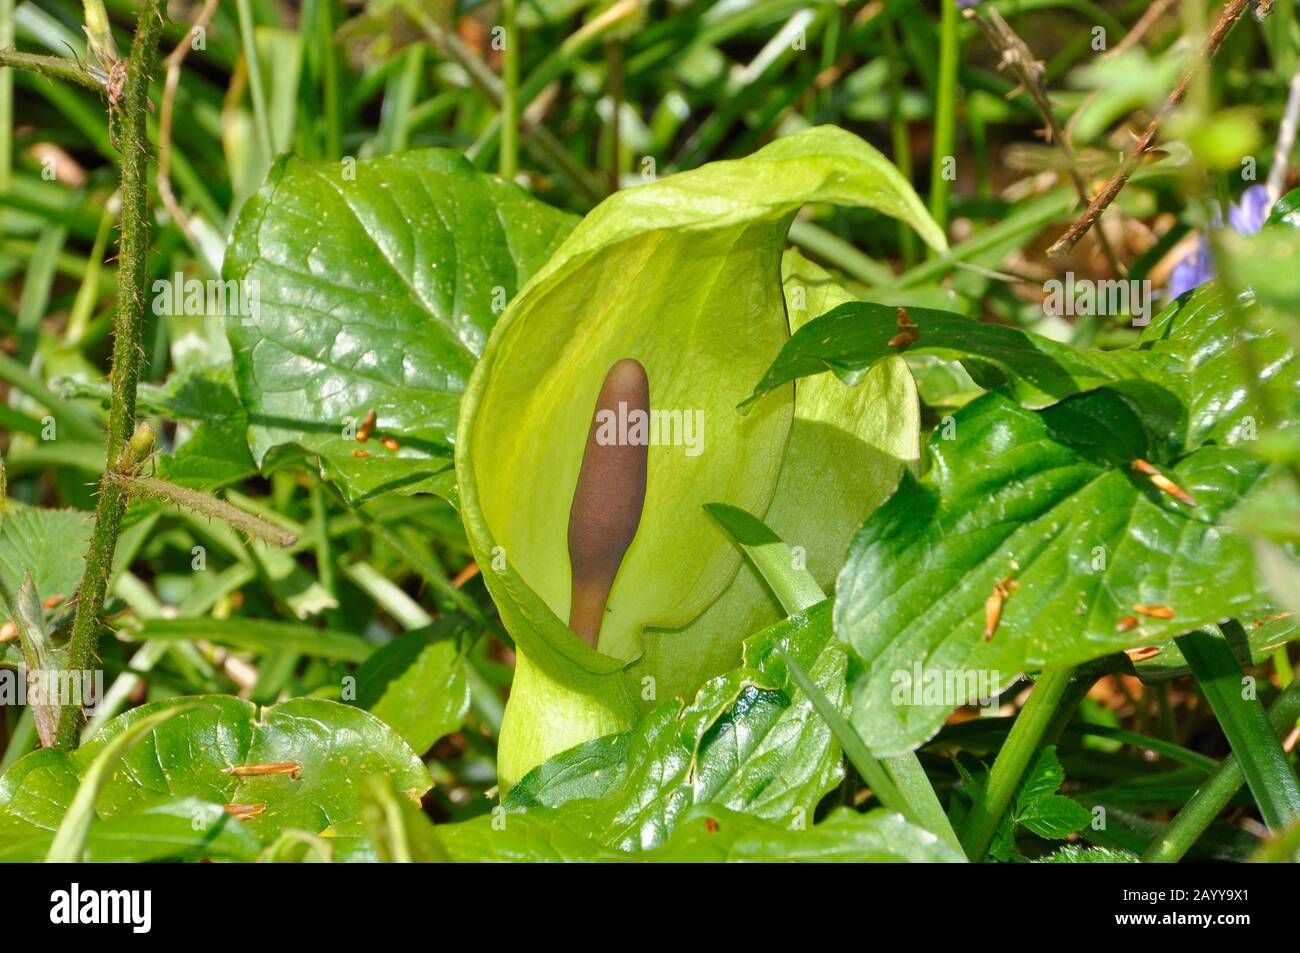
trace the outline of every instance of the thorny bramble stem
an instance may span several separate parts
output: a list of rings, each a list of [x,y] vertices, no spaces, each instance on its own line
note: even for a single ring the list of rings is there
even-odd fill
[[[110,479],[134,430],[137,388],[142,356],[141,340],[147,279],[146,260],[149,238],[147,163],[148,159],[147,119],[149,83],[159,60],[158,44],[164,23],[163,0],[146,0],[139,13],[122,102],[116,111],[121,158],[122,215],[117,310],[114,329],[106,471],[100,483],[95,522],[86,559],[68,651],[68,669],[85,670],[95,654],[102,608],[111,572],[114,553],[128,497],[127,491]],[[81,712],[73,705],[61,710],[55,746],[68,749],[76,744]]]

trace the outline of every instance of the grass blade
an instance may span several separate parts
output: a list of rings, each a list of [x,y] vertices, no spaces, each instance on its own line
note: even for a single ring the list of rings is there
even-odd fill
[[[1194,631],[1176,640],[1221,725],[1266,824],[1273,831],[1286,830],[1300,818],[1300,785],[1263,707],[1255,696],[1245,697],[1242,670],[1225,639],[1208,631]]]

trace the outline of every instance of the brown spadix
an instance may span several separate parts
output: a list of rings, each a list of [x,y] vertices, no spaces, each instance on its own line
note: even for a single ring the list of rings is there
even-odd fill
[[[635,359],[621,359],[609,369],[597,399],[570,512],[568,539],[572,576],[569,627],[594,648],[597,643],[608,598],[624,556],[638,529],[645,495],[649,428],[649,385],[644,367]]]

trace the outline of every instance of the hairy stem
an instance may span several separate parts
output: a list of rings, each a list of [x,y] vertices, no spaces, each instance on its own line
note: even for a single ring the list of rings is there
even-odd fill
[[[149,236],[147,167],[148,163],[147,115],[149,83],[158,63],[158,43],[164,23],[163,0],[146,0],[140,11],[128,67],[123,100],[117,110],[121,165],[122,219],[118,277],[118,290],[111,374],[110,411],[105,475],[100,483],[95,522],[88,549],[68,651],[68,669],[85,670],[95,654],[102,609],[128,493],[111,479],[134,431],[136,396],[142,355],[141,336],[144,316]],[[55,742],[58,747],[69,748],[76,743],[81,712],[73,706],[62,709]]]
[[[13,49],[0,49],[0,67],[10,67],[36,72],[49,78],[71,82],[96,91],[103,92],[105,88],[104,83],[97,79],[80,64],[73,60],[61,57],[20,52]]]

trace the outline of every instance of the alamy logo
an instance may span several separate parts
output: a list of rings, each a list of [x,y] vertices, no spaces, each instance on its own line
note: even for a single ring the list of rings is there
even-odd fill
[[[639,408],[629,411],[627,402],[619,401],[617,412],[610,408],[601,409],[595,416],[597,444],[604,446],[615,445],[654,446],[683,446],[687,457],[697,456],[703,451],[704,435],[704,410],[675,410],[653,409],[648,412]]]
[[[897,706],[978,706],[988,711],[996,710],[1001,686],[1001,673],[996,670],[926,668],[917,660],[911,670],[899,669],[891,673],[891,703]]]
[[[187,279],[181,272],[176,272],[171,279],[156,279],[152,285],[153,296],[152,309],[156,316],[239,317],[244,325],[254,324],[260,316],[260,282],[256,280],[202,280],[192,277]]]
[[[78,883],[73,882],[69,890],[56,890],[51,895],[50,923],[71,925],[130,924],[134,933],[148,933],[151,928],[151,891],[147,889],[139,890],[81,890]]]
[[[1104,280],[1076,279],[1073,272],[1066,272],[1064,282],[1058,279],[1049,280],[1042,285],[1045,295],[1043,306],[1044,313],[1055,316],[1131,316],[1133,327],[1144,327],[1150,322],[1153,293],[1150,280]]]

